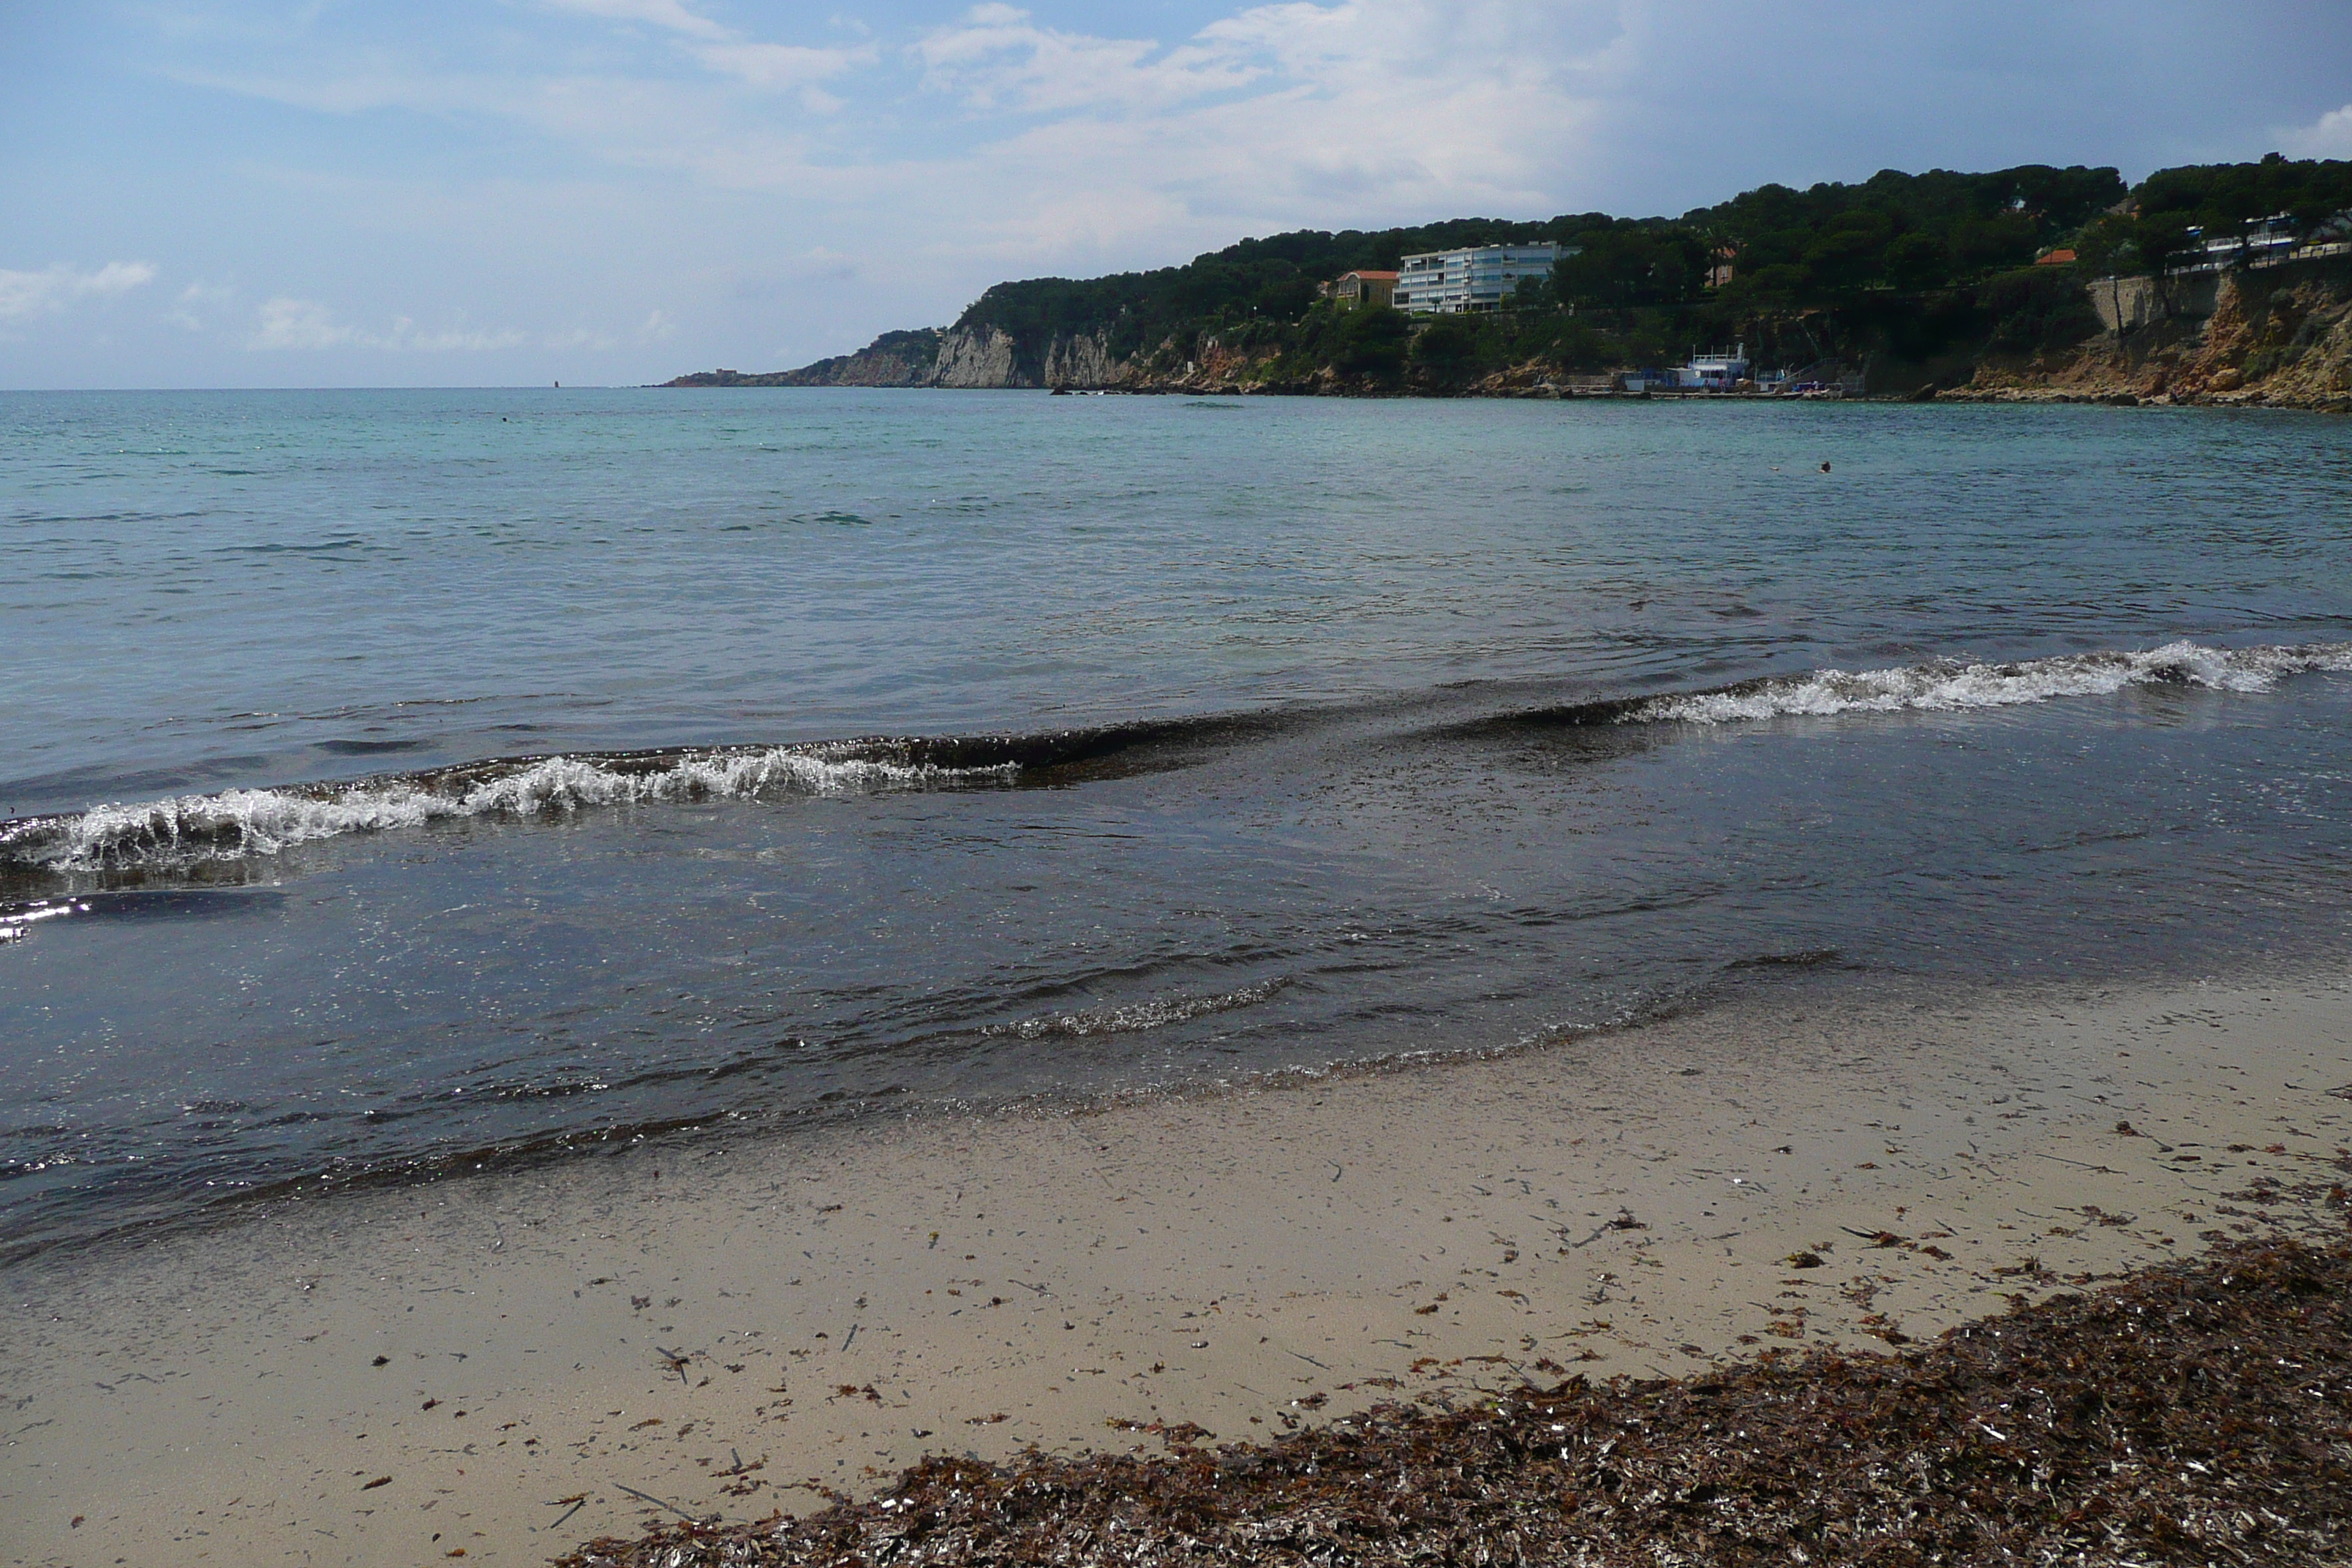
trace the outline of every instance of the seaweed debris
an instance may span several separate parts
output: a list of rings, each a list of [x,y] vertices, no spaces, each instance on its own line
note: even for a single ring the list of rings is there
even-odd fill
[[[740,1568],[774,1564],[1627,1564],[2230,1563],[2343,1561],[2352,1551],[2352,1248],[2341,1238],[2245,1242],[2136,1274],[2094,1294],[2059,1296],[1960,1328],[1900,1356],[1775,1351],[1745,1366],[1682,1379],[1519,1387],[1454,1411],[1391,1405],[1257,1446],[1070,1458],[1033,1450],[1008,1466],[934,1458],[906,1472],[882,1498],[746,1524],[677,1523],[635,1542],[604,1539],[562,1560],[563,1568]]]

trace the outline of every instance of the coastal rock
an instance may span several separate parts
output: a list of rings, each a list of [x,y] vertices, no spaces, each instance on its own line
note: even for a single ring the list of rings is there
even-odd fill
[[[941,335],[935,366],[924,384],[944,387],[973,389],[1036,386],[1038,380],[1021,374],[1016,341],[1011,333],[990,324],[975,328],[952,330]]]
[[[2352,256],[2331,254],[2231,271],[2147,279],[2103,279],[2074,286],[2058,279],[2014,301],[1989,346],[1882,363],[1864,349],[1874,381],[1912,400],[2200,404],[2210,402],[2335,410],[2352,401]],[[1339,370],[1250,327],[1172,335],[1123,355],[1113,349],[1109,331],[1028,333],[983,321],[952,328],[885,333],[863,350],[792,371],[751,374],[720,369],[677,378],[669,386],[912,386],[967,389],[1027,388],[1200,395],[1569,396],[1606,389],[1606,378],[1574,374],[1548,358],[1527,358],[1464,384],[1414,365],[1401,376]]]
[[[2168,321],[2203,321],[2215,313],[2221,280],[2216,273],[2168,277],[2112,277],[2093,281],[2084,289],[2092,308],[2107,331],[2128,334]]]
[[[1126,366],[1111,353],[1107,338],[1100,334],[1066,336],[1057,334],[1048,344],[1045,357],[1043,381],[1049,387],[1085,390],[1105,389],[1122,382]]]
[[[2334,411],[2343,407],[2352,388],[2352,258],[2327,256],[2267,267],[2172,279],[2102,279],[2088,285],[2088,296],[2106,330],[2070,353],[2021,363],[1982,363],[1968,385],[1939,395],[1970,401],[2078,401],[2250,405]]]
[[[941,332],[934,328],[885,332],[858,353],[821,360],[794,371],[750,374],[723,369],[680,376],[664,384],[672,387],[843,386],[907,386],[927,384],[940,353]]]

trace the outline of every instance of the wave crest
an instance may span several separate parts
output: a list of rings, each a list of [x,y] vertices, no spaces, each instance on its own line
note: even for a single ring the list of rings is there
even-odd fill
[[[2231,649],[2208,647],[2183,639],[2145,651],[2105,651],[2003,663],[1944,660],[1854,673],[1829,668],[1797,676],[1767,678],[1714,690],[1659,697],[1630,704],[1614,714],[1618,722],[1676,721],[1710,724],[1847,713],[1963,710],[2011,706],[2065,697],[2107,695],[2131,687],[2171,685],[2243,692],[2268,691],[2284,676],[2320,671],[2352,671],[2352,642]]]
[[[305,843],[348,835],[418,828],[446,818],[541,816],[592,806],[782,795],[853,795],[899,790],[1105,777],[1174,765],[1202,752],[1267,738],[1312,721],[1300,714],[1264,712],[1137,721],[1088,729],[907,739],[877,737],[791,745],[515,758],[339,784],[232,790],[0,822],[0,872],[48,876],[173,869],[270,855]],[[1948,659],[1856,672],[1831,668],[1646,698],[1617,698],[1487,718],[1455,730],[1670,722],[1720,724],[1789,717],[2002,707],[2164,684],[2232,691],[2266,691],[2287,675],[2352,670],[2352,642],[2221,649],[2181,639],[2150,650],[2083,653],[2006,663]],[[1118,1032],[1138,1020],[1083,1014],[1020,1026],[1048,1033]]]
[[[299,844],[347,835],[413,828],[445,819],[546,815],[588,806],[776,795],[843,795],[1008,780],[1019,771],[1014,762],[961,768],[856,752],[838,746],[764,748],[619,757],[559,756],[453,770],[411,778],[365,780],[347,784],[226,791],[134,805],[106,805],[75,815],[37,817],[0,826],[0,866],[57,873],[175,866],[273,854]]]

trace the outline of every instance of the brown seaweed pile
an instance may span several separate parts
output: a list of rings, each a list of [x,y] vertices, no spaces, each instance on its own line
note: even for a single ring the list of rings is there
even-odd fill
[[[632,1542],[602,1539],[563,1561],[564,1568],[715,1568],[720,1564],[1640,1564],[2308,1563],[2352,1559],[2352,1244],[2247,1242],[2137,1274],[2095,1294],[2060,1296],[1950,1331],[1934,1344],[1896,1355],[1774,1352],[1751,1364],[1678,1380],[1525,1386],[1453,1411],[1390,1406],[1262,1446],[1204,1447],[1192,1431],[1170,1431],[1161,1455],[1065,1458],[1033,1452],[1009,1467],[934,1458],[908,1471],[880,1499],[749,1524],[680,1523]]]

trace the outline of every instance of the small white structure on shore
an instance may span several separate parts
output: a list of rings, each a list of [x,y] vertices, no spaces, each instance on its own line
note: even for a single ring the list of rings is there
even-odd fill
[[[1728,392],[1750,381],[1750,363],[1745,355],[1744,342],[1730,350],[1696,353],[1682,367],[1625,371],[1615,379],[1618,389],[1631,393],[1661,392]]]
[[[1742,342],[1728,352],[1718,350],[1695,355],[1682,369],[1678,379],[1684,387],[1710,391],[1728,391],[1739,383],[1749,379],[1750,366]]]

